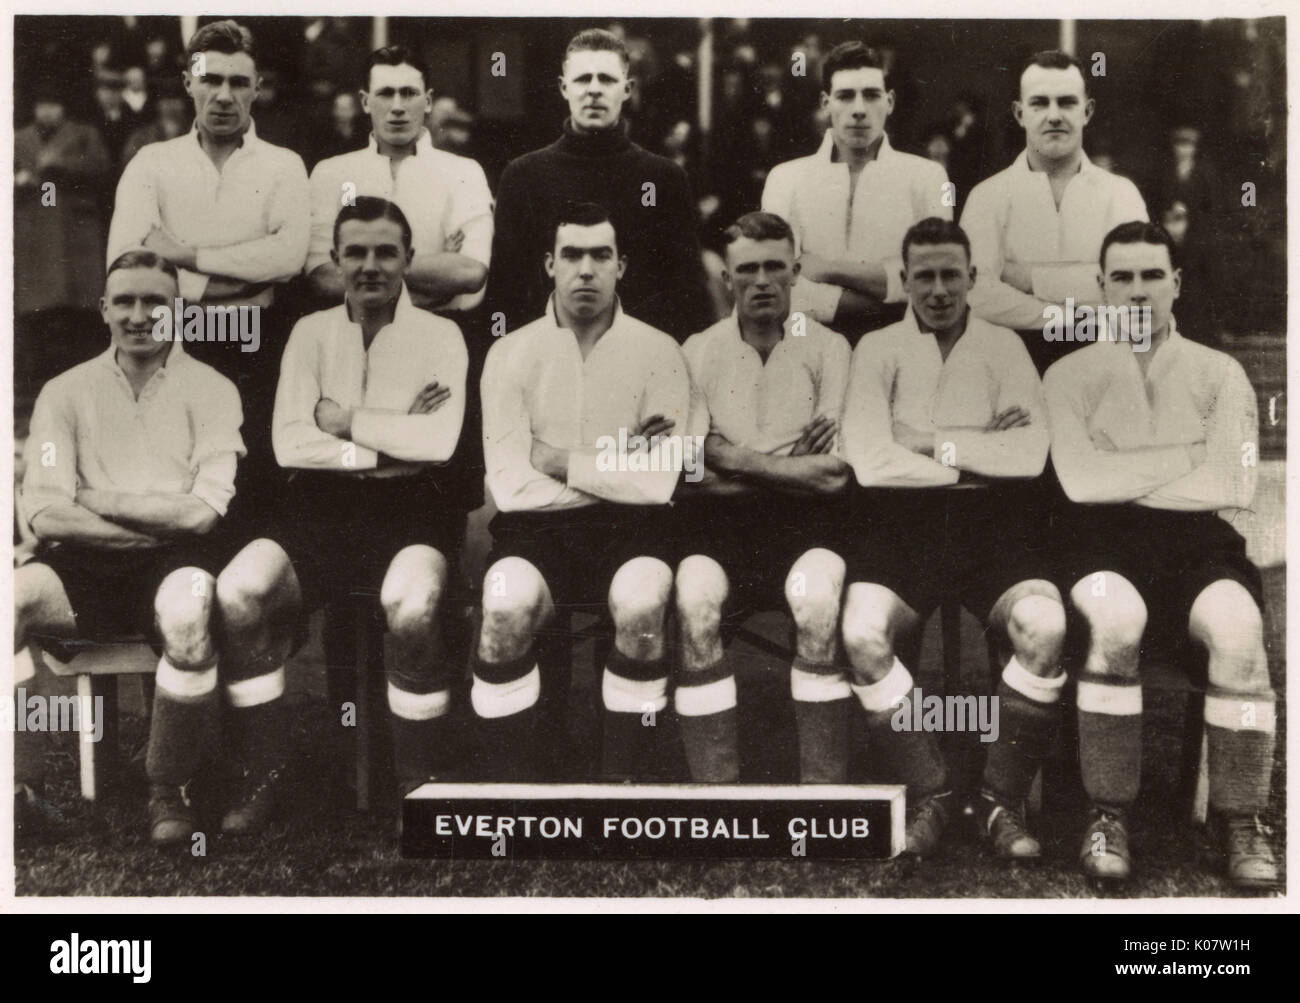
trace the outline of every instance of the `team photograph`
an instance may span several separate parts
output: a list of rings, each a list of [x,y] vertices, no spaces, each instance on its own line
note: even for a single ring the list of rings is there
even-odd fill
[[[390,15],[18,14],[12,18],[13,665],[6,707],[14,900],[143,896],[955,900],[1276,900],[1287,895],[1287,17],[1125,20],[823,17],[456,16],[408,10]]]

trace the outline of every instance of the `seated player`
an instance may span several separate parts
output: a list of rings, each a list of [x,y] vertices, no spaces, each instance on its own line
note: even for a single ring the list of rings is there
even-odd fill
[[[1142,695],[1138,669],[1141,652],[1155,640],[1193,641],[1208,652],[1209,691],[1204,704],[1209,753],[1209,804],[1225,853],[1229,879],[1243,887],[1270,887],[1278,881],[1275,858],[1260,818],[1268,806],[1274,747],[1275,705],[1263,640],[1261,576],[1246,554],[1244,539],[1218,511],[1248,508],[1256,488],[1257,401],[1242,367],[1231,356],[1180,337],[1171,311],[1182,283],[1169,234],[1157,224],[1134,222],[1114,227],[1101,243],[1100,280],[1108,305],[1150,309],[1148,351],[1135,351],[1133,340],[1099,340],[1056,362],[1044,377],[1055,470],[1072,506],[1061,515],[1070,529],[1062,561],[1072,602],[1088,625],[1091,640],[1077,691],[1081,767],[1093,814],[1079,853],[1085,873],[1102,880],[1124,880],[1132,873],[1126,820],[1139,791]]]
[[[273,443],[278,463],[292,471],[286,490],[286,518],[275,539],[256,539],[237,555],[217,579],[217,594],[227,638],[226,655],[249,675],[241,705],[260,718],[261,756],[249,763],[243,797],[222,823],[225,832],[250,833],[264,828],[274,812],[279,764],[284,760],[283,670],[300,612],[377,592],[393,642],[386,670],[397,778],[402,793],[448,769],[449,669],[440,649],[440,601],[459,548],[465,512],[444,501],[438,484],[458,447],[463,419],[468,351],[456,323],[413,306],[402,280],[412,258],[411,230],[403,213],[393,202],[358,196],[355,205],[342,208],[335,222],[333,258],[346,288],[344,304],[303,317],[293,329],[283,357],[274,410]]]
[[[217,653],[210,624],[216,570],[220,569],[217,526],[233,498],[237,459],[244,454],[239,397],[232,382],[186,353],[182,341],[154,339],[155,308],[172,309],[179,291],[176,267],[154,252],[138,248],[111,261],[99,310],[112,335],[108,350],[49,381],[37,398],[26,448],[23,506],[39,544],[34,561],[15,570],[15,681],[19,687],[33,677],[27,645],[34,640],[58,650],[58,638],[95,642],[144,633],[162,644],[148,754],[152,839],[157,843],[188,841],[193,817],[187,790],[204,754],[211,752],[217,721]],[[15,810],[20,832],[39,802],[42,781],[43,733],[26,731],[15,734]],[[229,691],[236,685],[223,669]]]
[[[756,211],[741,217],[725,231],[725,282],[737,305],[734,314],[688,340],[684,347],[692,378],[691,432],[705,439],[705,477],[679,505],[678,521],[696,534],[676,575],[676,604],[682,633],[683,673],[677,680],[675,703],[693,781],[734,782],[738,779],[735,678],[725,656],[722,632],[724,608],[732,622],[758,609],[790,607],[797,628],[796,657],[790,672],[800,747],[800,774],[803,782],[845,783],[850,690],[842,664],[835,663],[844,566],[837,538],[846,519],[841,497],[848,483],[848,467],[837,455],[839,423],[852,353],[844,337],[790,310],[791,292],[799,273],[792,230],[780,216]]]
[[[525,779],[538,776],[541,675],[534,652],[534,637],[556,612],[584,608],[611,615],[616,640],[602,679],[604,722],[603,774],[620,780],[654,773],[664,748],[655,716],[667,706],[668,674],[664,628],[674,576],[669,562],[675,555],[666,511],[683,461],[667,432],[686,425],[690,391],[686,362],[673,338],[623,313],[615,290],[627,267],[607,209],[589,202],[564,206],[554,229],[554,248],[544,259],[555,289],[542,317],[505,336],[489,350],[482,381],[487,486],[499,511],[490,524],[493,539],[482,597],[482,625],[473,662],[472,700],[483,752],[478,774],[489,780]],[[629,443],[623,452],[609,447],[621,439]]]
[[[999,684],[999,738],[989,746],[977,810],[980,828],[996,855],[1006,859],[1036,859],[1041,847],[1025,828],[1021,806],[1057,723],[1064,675],[1059,664],[1066,620],[1060,596],[1036,557],[1041,495],[1034,480],[1044,469],[1049,440],[1038,375],[1018,335],[972,316],[965,301],[975,277],[966,236],[956,224],[931,217],[911,227],[903,241],[904,281],[911,310],[901,323],[866,337],[855,350],[844,416],[844,451],[871,504],[870,533],[850,556],[842,633],[859,699],[867,713],[869,742],[879,779],[908,785],[907,851],[922,857],[937,848],[949,811],[945,768],[933,733],[892,729],[897,702],[913,698],[913,677],[894,653],[901,634],[915,630],[939,601],[956,597],[1000,638],[1005,662]]]

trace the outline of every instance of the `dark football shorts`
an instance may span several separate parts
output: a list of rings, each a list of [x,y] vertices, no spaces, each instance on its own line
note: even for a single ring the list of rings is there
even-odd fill
[[[862,492],[871,515],[868,530],[846,556],[849,583],[868,582],[889,588],[923,618],[942,602],[955,599],[985,623],[998,599],[1015,584],[1032,579],[1051,580],[1053,568],[1044,540],[1044,494],[1037,482],[1005,484],[979,484],[937,488],[870,489]]]
[[[683,555],[700,554],[716,560],[728,577],[729,591],[726,606],[728,618],[763,611],[788,609],[784,586],[793,564],[808,551],[820,547],[843,557],[846,540],[852,537],[853,517],[846,499],[797,498],[767,492],[734,498],[701,496],[679,504],[677,515],[683,536]]]
[[[1178,646],[1186,639],[1189,612],[1198,595],[1215,580],[1232,580],[1243,586],[1260,608],[1264,608],[1261,572],[1247,557],[1245,540],[1229,523],[1213,512],[1182,512],[1129,504],[1059,505],[1053,523],[1060,590],[1065,597],[1076,583],[1101,570],[1117,573],[1136,586],[1148,608],[1148,642],[1157,646]]]
[[[565,510],[497,513],[488,525],[494,541],[485,566],[489,571],[494,563],[508,557],[522,558],[537,568],[546,582],[557,612],[606,613],[609,588],[614,575],[621,566],[636,557],[655,557],[674,569],[681,552],[676,526],[676,514],[671,506],[641,506],[600,503]]]
[[[37,549],[35,562],[49,566],[59,578],[72,608],[80,640],[97,643],[142,634],[156,642],[154,602],[158,587],[170,573],[181,568],[194,567],[215,575],[221,570],[224,541],[210,534],[152,549],[112,550],[69,544],[43,544]]]
[[[463,538],[465,523],[463,505],[446,501],[433,474],[423,472],[401,477],[369,478],[330,472],[298,471],[291,472],[281,505],[280,530],[272,536],[287,552],[301,587],[304,611],[350,597],[377,597],[388,566],[400,550],[411,545],[428,545],[438,550],[454,568]],[[454,573],[448,575],[448,585],[456,580]]]

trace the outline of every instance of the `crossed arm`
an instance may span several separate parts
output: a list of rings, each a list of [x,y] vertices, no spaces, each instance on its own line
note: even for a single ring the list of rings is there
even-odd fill
[[[702,481],[702,489],[711,493],[732,493],[735,485],[747,488],[758,484],[787,494],[801,496],[837,494],[848,482],[848,465],[832,453],[839,428],[838,422],[824,415],[819,415],[805,427],[789,455],[783,456],[760,452],[731,442],[721,433],[710,431],[704,445],[707,470],[716,476]]]

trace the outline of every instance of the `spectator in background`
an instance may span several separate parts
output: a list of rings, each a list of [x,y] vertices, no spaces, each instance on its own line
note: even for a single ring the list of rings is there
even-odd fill
[[[112,161],[112,177],[116,177],[121,167],[120,157],[130,135],[143,124],[143,120],[125,101],[126,72],[121,68],[110,66],[97,74],[94,94],[96,109],[96,117],[92,124],[99,130]],[[106,193],[111,193],[111,178]]]
[[[474,116],[460,106],[454,97],[444,96],[433,101],[432,111],[429,116],[430,128],[435,148],[463,156],[472,157]]]
[[[255,119],[259,136],[268,142],[298,151],[304,145],[302,131],[304,109],[295,102],[295,96],[290,89],[283,87],[284,72],[273,64],[261,69],[261,80],[252,113]],[[352,102],[355,110],[355,97]]]
[[[949,111],[946,135],[950,147],[946,167],[950,181],[954,183],[957,206],[961,208],[966,198],[986,173],[984,165],[985,127],[979,111],[978,99],[974,95],[962,94],[954,101]]]
[[[191,107],[181,83],[175,77],[167,77],[160,80],[155,91],[153,105],[156,117],[153,121],[136,129],[128,138],[122,152],[122,165],[126,165],[142,147],[151,143],[173,139],[189,130],[191,119]]]
[[[139,116],[147,117],[146,107],[149,97],[146,72],[142,66],[131,66],[126,69],[124,76],[123,100],[130,111]]]
[[[91,309],[98,301],[104,282],[105,211],[102,195],[105,185],[111,184],[112,159],[99,133],[94,127],[67,119],[64,94],[58,86],[48,82],[37,87],[33,122],[15,134],[14,167],[14,314],[60,307]]]
[[[952,145],[947,133],[942,127],[932,127],[926,134],[922,144],[925,157],[937,163],[948,173],[952,149]]]

